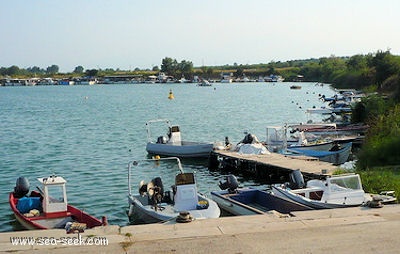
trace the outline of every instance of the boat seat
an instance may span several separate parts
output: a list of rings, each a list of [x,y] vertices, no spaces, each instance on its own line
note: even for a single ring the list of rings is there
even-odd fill
[[[175,210],[177,211],[181,211],[196,210],[197,208],[198,202],[197,189],[195,185],[196,184],[190,184],[188,185],[179,185],[177,186],[177,190],[174,198],[175,204]]]

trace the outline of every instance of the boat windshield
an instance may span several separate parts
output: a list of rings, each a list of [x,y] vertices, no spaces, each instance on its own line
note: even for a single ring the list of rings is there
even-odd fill
[[[330,179],[331,186],[331,190],[332,192],[349,191],[349,189],[356,190],[361,190],[362,188],[360,180],[358,176],[356,175],[352,176],[350,176],[334,178],[334,177]]]
[[[181,173],[177,175],[176,176],[175,181],[176,185],[182,185],[191,184],[195,184],[194,174],[192,173]]]
[[[48,188],[49,202],[52,203],[62,203],[64,202],[63,187],[64,186],[56,185],[50,185],[46,188]]]

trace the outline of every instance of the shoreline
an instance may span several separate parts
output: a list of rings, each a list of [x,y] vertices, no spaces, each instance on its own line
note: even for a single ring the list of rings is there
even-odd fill
[[[54,253],[85,253],[89,252],[106,253],[139,253],[143,251],[147,253],[275,253],[352,253],[356,252],[367,253],[397,253],[400,246],[396,232],[400,226],[400,205],[387,205],[382,208],[372,208],[362,207],[293,212],[294,217],[283,217],[274,213],[263,215],[225,217],[216,219],[200,220],[186,223],[131,225],[122,227],[113,225],[86,230],[82,235],[68,234],[62,229],[50,230],[7,232],[0,233],[0,252],[31,253],[49,252]],[[73,242],[51,243],[39,245],[13,245],[10,241],[11,237],[31,237],[43,239],[78,239]],[[89,239],[96,239],[97,244],[90,245],[79,243],[79,239]],[[107,239],[107,245],[99,243],[99,239]]]

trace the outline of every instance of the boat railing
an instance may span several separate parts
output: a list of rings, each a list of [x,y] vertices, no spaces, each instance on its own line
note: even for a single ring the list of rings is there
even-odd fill
[[[147,135],[148,141],[149,142],[151,142],[151,135],[150,124],[155,123],[161,122],[165,122],[169,128],[170,126],[171,128],[171,124],[169,120],[167,119],[153,119],[155,120],[150,120],[146,122]]]

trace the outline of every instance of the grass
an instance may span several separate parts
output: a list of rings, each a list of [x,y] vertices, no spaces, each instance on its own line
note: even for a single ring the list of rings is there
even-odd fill
[[[385,191],[394,190],[396,194],[398,201],[400,197],[400,172],[392,169],[384,168],[376,168],[364,170],[360,170],[356,171],[360,175],[362,182],[364,190],[369,193],[380,193],[381,191]]]

